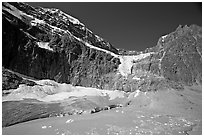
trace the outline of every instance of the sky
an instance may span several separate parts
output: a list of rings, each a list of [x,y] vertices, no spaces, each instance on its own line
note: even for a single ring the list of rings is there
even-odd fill
[[[196,24],[202,26],[202,3],[179,2],[165,2],[161,3],[157,2],[144,2],[146,3],[138,2],[48,2],[36,2],[34,3],[27,3],[32,6],[37,7],[37,6],[51,8],[57,8],[74,17],[78,19],[88,28],[95,34],[100,36],[111,43],[115,48],[120,48],[128,50],[133,50],[140,51],[144,50],[149,47],[152,47],[156,45],[159,38],[162,36],[172,32],[180,25],[187,25]]]

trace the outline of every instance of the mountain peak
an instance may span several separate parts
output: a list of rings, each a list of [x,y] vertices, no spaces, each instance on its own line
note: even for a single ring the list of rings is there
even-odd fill
[[[10,14],[22,22],[25,27],[28,26],[32,29],[32,26],[36,27],[45,34],[48,35],[52,35],[54,34],[62,36],[66,33],[70,35],[76,40],[85,41],[92,45],[96,46],[96,47],[104,49],[113,52],[117,54],[117,49],[116,49],[108,42],[96,35],[87,28],[77,19],[65,13],[58,9],[54,8],[40,8],[42,7],[35,8],[26,4],[22,3],[3,3],[3,13],[8,17],[5,19],[8,19]],[[23,29],[26,33],[28,30]]]

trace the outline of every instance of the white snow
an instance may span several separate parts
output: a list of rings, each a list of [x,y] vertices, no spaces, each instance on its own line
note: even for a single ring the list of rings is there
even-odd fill
[[[135,76],[131,79],[140,80],[140,78],[139,78]]]
[[[33,18],[35,19],[30,21],[32,22],[30,22],[32,26],[37,26],[37,24],[44,24],[46,23],[42,20],[40,20],[36,18]]]
[[[77,87],[71,86],[73,85],[63,83],[63,84],[58,83],[51,80],[39,80],[41,81],[36,81],[36,82],[38,85],[33,86],[21,85],[16,89],[12,89],[10,94],[6,96],[4,96],[2,100],[5,101],[18,100],[22,100],[26,98],[30,98],[35,99],[46,102],[58,101],[62,100],[67,99],[70,97],[75,97],[94,96],[108,96],[110,101],[116,98],[124,98],[125,96],[125,92],[119,91],[102,90],[100,89],[85,87],[75,86]]]
[[[9,7],[10,8],[3,7],[1,8],[4,10],[5,10],[14,16],[22,20],[23,20],[22,16],[29,18],[31,20],[30,24],[33,26],[36,26],[38,24],[44,24],[46,23],[42,20],[38,20],[40,19],[35,18],[32,16],[25,13],[13,6],[8,3],[4,3],[5,5]],[[11,8],[13,10],[8,9]]]
[[[46,129],[48,127],[46,126],[42,126],[42,129]]]
[[[96,47],[92,45],[87,42],[85,42],[82,40],[74,36],[74,38],[78,40],[79,41],[80,41],[86,45],[87,46],[94,49],[104,52],[110,54],[115,57],[117,58],[121,55],[118,55],[110,51],[97,47]]]
[[[46,49],[52,51],[54,50],[48,46],[49,42],[37,42],[37,45],[41,48]]]
[[[46,10],[52,13],[55,13],[59,11],[58,9],[52,8],[50,9],[48,9]]]
[[[31,35],[27,32],[22,30],[23,29],[19,29],[26,34],[29,38],[37,40],[37,38]]]
[[[54,8],[43,8],[43,10],[47,12],[48,11],[53,14],[57,12],[58,12],[59,16],[62,16],[64,18],[62,19],[67,19],[68,17],[68,20],[74,24],[79,24],[83,26],[85,25],[83,24],[77,19],[63,12],[58,9]]]
[[[164,39],[169,35],[165,35],[160,38],[162,38],[162,42],[164,42]]]
[[[74,24],[81,24],[79,20],[67,14],[65,15],[69,18],[69,22],[70,21]]]
[[[83,24],[77,19],[61,11],[60,10],[60,14],[63,16],[64,16],[68,17],[69,21],[73,23],[74,24],[79,24],[83,26],[85,25]]]
[[[58,86],[58,83],[52,80],[46,79],[42,80],[36,80],[35,83],[37,83],[39,85],[45,85]]]
[[[163,39],[167,37],[169,35],[165,35],[161,37],[163,38]]]
[[[97,35],[95,35],[97,39],[99,42],[102,41],[103,41],[103,39]]]
[[[70,123],[74,121],[73,119],[69,119],[64,123]]]
[[[120,64],[118,69],[121,75],[126,76],[128,76],[128,74],[131,74],[131,69],[134,63],[132,62],[139,60],[140,60],[149,56],[154,53],[152,52],[148,52],[150,53],[138,54],[140,55],[126,56],[119,56],[121,64]]]
[[[137,97],[141,91],[140,90],[136,90],[136,92],[134,96],[135,97]]]

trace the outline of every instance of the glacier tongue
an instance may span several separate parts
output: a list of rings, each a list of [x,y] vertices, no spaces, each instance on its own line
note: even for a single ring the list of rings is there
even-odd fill
[[[128,74],[131,74],[131,69],[134,63],[134,61],[140,60],[149,56],[155,52],[148,52],[150,53],[138,54],[140,55],[126,56],[119,56],[119,57],[121,64],[120,64],[118,69],[121,75],[126,76],[128,76]]]

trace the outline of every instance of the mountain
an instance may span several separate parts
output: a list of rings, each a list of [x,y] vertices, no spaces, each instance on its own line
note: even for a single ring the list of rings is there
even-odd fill
[[[165,102],[163,96],[160,97],[160,90],[174,100],[169,103],[175,102],[174,97],[189,105],[184,105],[186,110],[190,108],[190,104],[200,107],[188,100],[185,96],[186,87],[198,91],[193,87],[202,86],[202,28],[196,25],[186,26],[178,26],[175,31],[161,37],[156,45],[143,51],[128,51],[124,49],[118,49],[114,47],[106,40],[95,34],[77,19],[58,9],[52,8],[33,7],[24,3],[3,2],[2,5],[2,69],[3,115],[3,127],[8,126],[22,122],[39,118],[69,114],[80,114],[90,109],[90,113],[93,113],[114,108],[128,106],[133,102],[134,106],[144,106],[151,102],[147,93],[155,100],[153,93],[157,92],[158,96]],[[181,91],[177,92],[175,97],[174,92],[166,94],[166,90]],[[133,99],[142,93],[139,103]],[[61,99],[64,102],[56,102]],[[11,117],[16,113],[17,117]]]
[[[201,27],[195,25],[187,26],[179,26],[176,31],[160,38],[156,46],[146,50],[143,52],[130,52],[122,50],[118,50],[102,38],[92,33],[83,23],[58,9],[49,9],[39,7],[35,8],[24,3],[3,3],[3,46],[2,50],[3,58],[2,63],[5,68],[10,69],[16,72],[39,79],[52,79],[58,82],[63,82],[82,86],[113,89],[126,90],[128,91],[132,89],[123,89],[132,83],[137,83],[138,86],[133,88],[140,88],[140,81],[146,84],[151,85],[152,82],[149,82],[149,75],[154,78],[164,81],[170,81],[170,82],[188,85],[197,84],[201,84],[202,66],[202,51],[201,40],[202,36]],[[126,83],[127,76],[131,79],[128,84]],[[117,85],[122,82],[123,82],[125,86]]]

